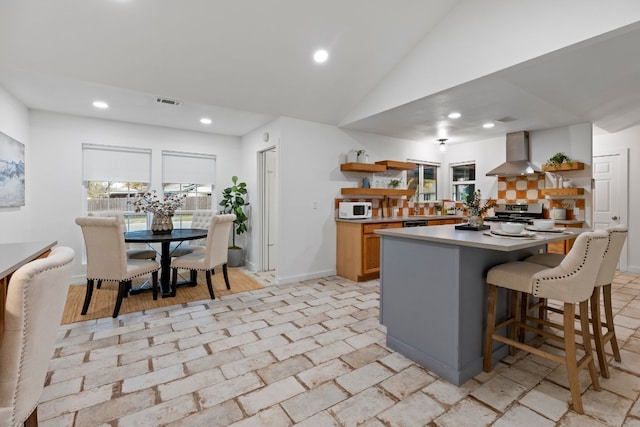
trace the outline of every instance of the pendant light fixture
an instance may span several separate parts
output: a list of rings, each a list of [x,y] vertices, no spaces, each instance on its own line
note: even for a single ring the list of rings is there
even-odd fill
[[[440,142],[439,146],[439,150],[442,152],[444,152],[446,150],[446,146],[445,142],[448,140],[445,138],[436,140]]]

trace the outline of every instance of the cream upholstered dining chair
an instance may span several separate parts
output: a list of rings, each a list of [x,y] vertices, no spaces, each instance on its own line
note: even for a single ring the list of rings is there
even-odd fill
[[[86,315],[91,300],[95,280],[102,281],[108,280],[118,282],[118,293],[112,317],[117,318],[122,303],[122,299],[127,296],[131,287],[132,279],[141,276],[152,274],[153,300],[157,300],[158,286],[158,271],[160,267],[157,261],[145,259],[131,259],[127,257],[124,239],[119,219],[114,217],[76,217],[76,223],[81,227],[85,243],[87,259],[87,288],[84,303],[81,314]]]
[[[191,240],[186,244],[183,242],[177,246],[171,247],[171,257],[177,257],[182,256],[195,251],[204,251],[206,243],[206,239],[199,239],[197,240]],[[191,228],[194,229],[208,229],[211,219],[214,214],[213,210],[195,210],[192,215]]]
[[[209,292],[211,299],[215,299],[211,278],[213,272],[216,267],[222,266],[224,278],[227,289],[231,289],[228,277],[227,264],[229,238],[233,223],[236,218],[234,214],[225,214],[223,215],[215,215],[210,219],[208,229],[205,250],[193,252],[180,257],[173,258],[171,263],[172,271],[172,289],[175,294],[176,288],[178,269],[186,269],[196,272],[192,277],[194,283],[197,279],[197,271],[206,271],[206,279]]]
[[[611,285],[615,276],[617,267],[628,233],[628,228],[624,225],[617,225],[604,229],[608,234],[608,243],[597,276],[594,290],[590,299],[590,307],[591,315],[590,320],[593,325],[593,336],[601,375],[605,378],[610,378],[605,349],[606,344],[610,342],[615,361],[621,362],[621,357],[614,326],[611,290]],[[561,263],[566,255],[551,253],[543,253],[528,257],[523,261],[544,265],[548,267],[555,267]],[[602,316],[600,310],[600,296],[602,292],[603,298],[603,305],[606,323],[602,323]],[[544,308],[561,314],[561,310],[545,306]],[[607,329],[606,334],[602,333],[602,327]]]
[[[579,413],[583,413],[583,408],[578,375],[581,368],[588,367],[594,389],[599,391],[599,384],[591,347],[591,336],[589,331],[588,308],[588,301],[594,289],[595,281],[608,240],[608,235],[605,231],[584,232],[578,236],[571,250],[557,267],[551,268],[542,265],[520,261],[505,263],[491,268],[487,273],[488,299],[484,356],[484,370],[488,373],[491,369],[493,350],[493,341],[498,341],[560,364],[566,367],[574,410]],[[550,299],[562,302],[564,306],[562,324],[563,336],[559,337],[543,328],[554,324],[541,319],[527,316],[527,313],[516,308],[510,317],[496,324],[497,287],[510,289],[512,298],[533,296],[539,298]],[[547,339],[564,343],[564,358],[555,352],[548,352],[515,338],[515,330],[520,331],[522,337],[528,329]],[[579,304],[581,332],[576,334],[574,320],[575,304]],[[581,334],[584,355],[579,361],[576,351],[576,337]],[[511,328],[506,337],[496,332],[503,327]],[[538,327],[531,326],[530,322],[534,322]],[[511,307],[518,307],[512,302]]]
[[[7,292],[4,336],[0,350],[0,427],[12,427],[20,425],[37,425],[37,406],[43,389],[50,360],[54,352],[58,329],[66,301],[68,287],[70,283],[74,252],[70,247],[54,247],[48,257],[32,261],[18,269],[11,277]]]
[[[136,248],[129,244],[126,244],[127,250],[127,257],[133,259],[150,259],[155,260],[157,253],[154,249],[150,248]],[[108,211],[93,211],[88,213],[88,216],[109,217],[113,217],[118,218],[122,227],[123,234],[126,230],[126,224],[124,214],[120,211],[116,211],[110,210]],[[100,286],[98,283],[98,289]]]

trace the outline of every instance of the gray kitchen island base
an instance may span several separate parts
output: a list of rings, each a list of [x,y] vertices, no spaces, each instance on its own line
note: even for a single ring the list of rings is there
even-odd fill
[[[488,269],[499,264],[523,259],[544,249],[544,242],[530,242],[527,248],[514,247],[509,250],[497,250],[486,247],[478,247],[393,236],[386,232],[382,233],[381,252],[381,275],[380,322],[387,327],[387,345],[455,385],[460,385],[482,372],[486,305],[486,287],[485,279]],[[507,291],[501,288],[498,305],[498,317],[504,317],[507,311]],[[496,362],[507,355],[507,346],[495,344],[492,359]],[[479,233],[472,231],[465,231],[462,233]]]

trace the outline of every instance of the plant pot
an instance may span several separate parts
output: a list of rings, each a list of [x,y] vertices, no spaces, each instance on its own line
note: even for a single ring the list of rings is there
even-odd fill
[[[237,267],[241,265],[242,264],[243,252],[242,248],[228,248],[228,259],[227,263],[228,267]]]

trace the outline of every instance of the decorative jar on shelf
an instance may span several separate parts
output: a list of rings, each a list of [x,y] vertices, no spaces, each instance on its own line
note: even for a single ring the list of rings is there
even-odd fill
[[[158,234],[171,233],[173,228],[172,216],[160,214],[161,213],[154,213],[152,217],[151,229],[154,234]]]

